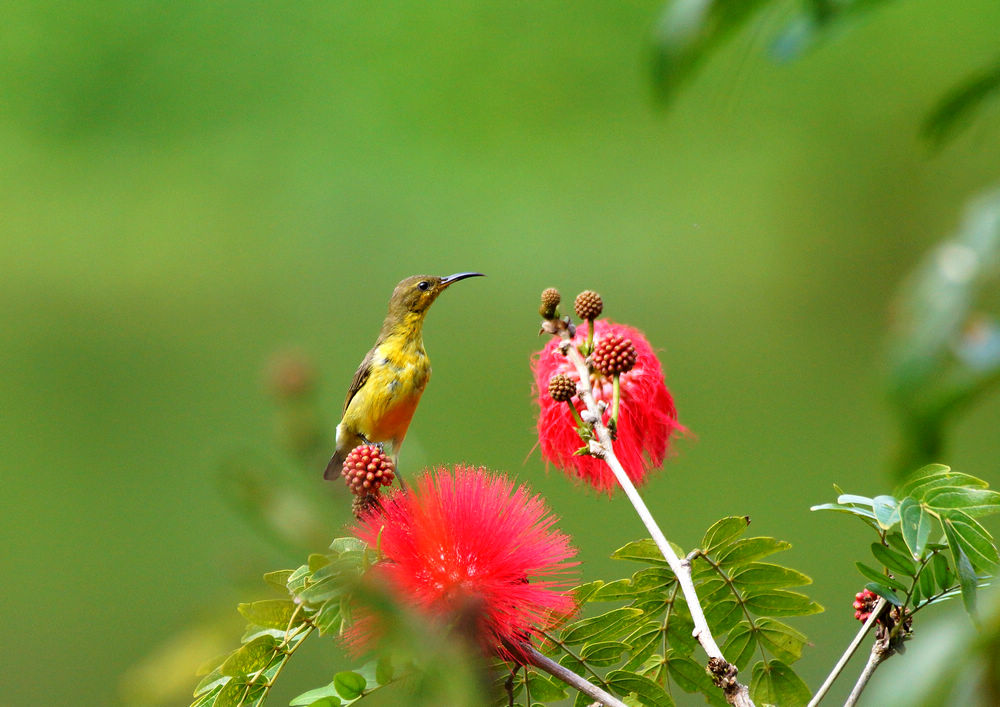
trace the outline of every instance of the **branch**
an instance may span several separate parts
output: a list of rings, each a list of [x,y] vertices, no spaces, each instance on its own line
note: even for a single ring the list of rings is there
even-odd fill
[[[876,605],[867,619],[824,682],[812,698],[807,707],[816,707],[825,696],[835,680],[839,677],[846,665],[870,630],[885,607],[887,603],[884,598],[880,598]]]
[[[531,661],[532,665],[546,672],[607,707],[627,707],[622,701],[570,670],[542,654],[529,644],[522,644],[521,649]]]
[[[726,661],[712,635],[699,600],[691,577],[690,564],[681,561],[667,540],[615,454],[610,431],[602,421],[601,411],[594,398],[589,383],[591,373],[583,357],[574,345],[567,327],[561,320],[547,320],[543,328],[560,336],[563,340],[562,349],[575,366],[580,379],[577,391],[588,412],[585,420],[593,431],[596,439],[590,441],[590,453],[604,460],[613,473],[675,575],[683,592],[695,626],[693,634],[710,658],[709,667],[715,682],[724,692],[726,700],[732,705],[743,707],[753,707],[747,687],[736,680],[737,668]]]
[[[859,678],[846,702],[844,703],[844,707],[854,707],[860,698],[861,694],[872,676],[881,663],[891,656],[894,651],[890,646],[883,645],[882,641],[877,640],[873,646],[869,659]]]

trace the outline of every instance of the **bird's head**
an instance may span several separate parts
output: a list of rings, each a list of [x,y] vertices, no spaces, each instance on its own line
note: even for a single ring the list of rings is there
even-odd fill
[[[463,272],[444,277],[425,275],[418,275],[409,277],[401,281],[396,287],[390,300],[389,307],[390,316],[402,317],[408,312],[420,314],[425,312],[439,295],[443,291],[454,282],[471,277],[482,276],[482,273],[472,272]]]

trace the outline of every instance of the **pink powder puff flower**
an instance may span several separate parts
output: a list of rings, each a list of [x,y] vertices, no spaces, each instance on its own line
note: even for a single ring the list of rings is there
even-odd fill
[[[520,646],[576,611],[567,581],[575,551],[566,535],[552,528],[556,520],[539,496],[531,494],[525,486],[515,487],[508,477],[479,468],[456,466],[453,473],[443,468],[423,474],[407,491],[393,491],[384,496],[380,507],[365,513],[353,530],[358,537],[380,552],[381,559],[371,569],[371,578],[385,587],[399,602],[435,619],[454,620],[474,606],[477,613],[476,639],[487,653],[525,662]],[[379,635],[377,616],[354,625],[359,631],[351,640],[356,646],[371,647]]]
[[[620,406],[614,450],[632,482],[640,486],[652,469],[661,466],[668,450],[671,436],[685,430],[679,423],[672,397],[665,384],[662,368],[651,346],[641,332],[633,328],[605,320],[595,320],[594,345],[604,337],[617,334],[631,340],[637,352],[635,366],[620,377]],[[540,411],[537,427],[543,457],[572,476],[576,476],[600,491],[612,492],[617,486],[616,478],[603,460],[587,455],[574,455],[584,444],[577,432],[577,424],[566,403],[553,400],[548,391],[549,380],[556,374],[568,375],[577,384],[580,380],[574,364],[559,351],[560,338],[552,337],[541,351],[532,357],[532,369]],[[608,403],[603,422],[610,420],[613,395],[612,379],[595,372],[591,381],[595,400]],[[578,328],[572,342],[576,346],[585,342],[587,327],[585,323]],[[575,395],[570,402],[580,412],[585,406]]]

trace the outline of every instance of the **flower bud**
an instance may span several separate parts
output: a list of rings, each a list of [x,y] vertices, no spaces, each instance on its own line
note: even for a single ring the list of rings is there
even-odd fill
[[[539,313],[544,319],[549,320],[556,318],[557,314],[557,308],[561,300],[561,296],[557,289],[553,288],[546,288],[541,295],[541,304],[539,309]]]
[[[574,304],[574,309],[578,317],[583,320],[593,320],[597,318],[603,310],[603,302],[601,296],[595,291],[587,290],[580,293],[576,298]]]

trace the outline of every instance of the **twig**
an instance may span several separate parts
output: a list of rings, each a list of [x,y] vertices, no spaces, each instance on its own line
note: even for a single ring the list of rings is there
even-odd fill
[[[868,682],[881,663],[889,657],[894,652],[891,646],[883,645],[883,641],[877,640],[873,646],[870,656],[850,695],[844,705],[844,707],[854,707],[859,699]]]
[[[534,647],[524,643],[521,648],[534,666],[550,674],[601,704],[607,707],[627,707],[624,702],[611,695],[604,690],[588,681],[581,676],[538,652]]]
[[[823,683],[806,707],[816,707],[825,696],[834,682],[840,675],[850,659],[854,654],[862,641],[869,632],[888,602],[884,598],[880,598],[867,619]]]
[[[585,421],[590,425],[596,438],[590,441],[590,453],[604,460],[613,473],[675,575],[683,592],[694,623],[693,635],[701,645],[710,659],[709,668],[716,682],[723,690],[727,701],[740,707],[749,707],[753,705],[747,687],[736,681],[736,667],[726,661],[712,635],[699,600],[691,577],[690,564],[682,563],[667,540],[615,454],[610,431],[602,421],[601,412],[593,396],[590,385],[590,372],[583,357],[574,345],[567,327],[558,325],[558,320],[550,320],[545,324],[554,324],[555,331],[563,340],[563,350],[574,365],[579,376],[578,395],[589,413]]]

